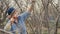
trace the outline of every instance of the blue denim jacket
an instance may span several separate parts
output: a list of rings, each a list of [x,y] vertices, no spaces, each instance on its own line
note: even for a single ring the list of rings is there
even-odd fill
[[[23,13],[18,16],[18,23],[16,24],[15,22],[12,26],[11,24],[11,27],[10,31],[14,31],[14,30],[18,29],[17,32],[18,30],[18,34],[27,34],[26,31],[25,21],[30,14],[31,13],[27,11]],[[15,34],[15,32],[12,33]],[[7,24],[8,24],[8,23],[7,22]]]

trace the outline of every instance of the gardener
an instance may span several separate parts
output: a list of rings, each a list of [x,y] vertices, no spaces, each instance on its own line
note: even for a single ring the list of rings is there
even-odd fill
[[[17,10],[12,7],[7,10],[8,13],[8,18],[9,18],[8,22],[4,28],[4,30],[8,29],[8,27],[11,29],[9,31],[11,31],[13,34],[16,34],[16,30],[18,32],[18,34],[27,34],[27,32],[26,32],[25,20],[27,19],[27,17],[29,17],[30,13],[31,13],[34,6],[34,1],[32,1],[32,4],[30,6],[28,6],[27,11],[21,14],[19,16]],[[12,25],[9,27],[9,25]],[[7,26],[8,26],[8,27]]]

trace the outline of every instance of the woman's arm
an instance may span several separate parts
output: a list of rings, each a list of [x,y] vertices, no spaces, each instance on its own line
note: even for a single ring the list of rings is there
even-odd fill
[[[26,11],[20,15],[24,21],[25,19],[26,21],[27,17],[29,17],[29,16],[32,11],[33,10],[35,1],[32,1],[32,4],[28,6],[27,11]]]

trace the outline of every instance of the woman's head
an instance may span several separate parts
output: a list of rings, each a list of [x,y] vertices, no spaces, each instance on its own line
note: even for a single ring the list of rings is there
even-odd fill
[[[13,17],[14,18],[16,18],[18,14],[16,9],[12,7],[7,10],[8,16],[9,19]]]

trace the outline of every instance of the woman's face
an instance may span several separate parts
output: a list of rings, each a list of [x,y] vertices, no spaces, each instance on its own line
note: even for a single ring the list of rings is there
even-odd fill
[[[18,16],[18,11],[16,9],[13,15],[13,18],[17,18]]]

